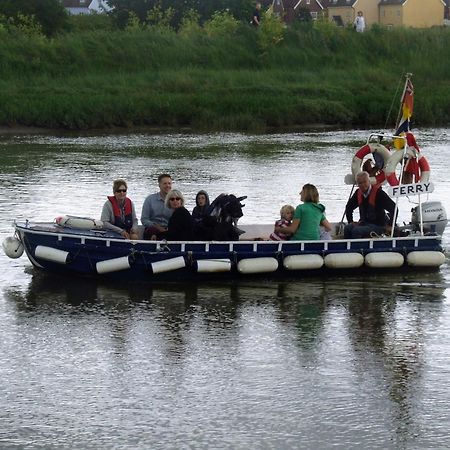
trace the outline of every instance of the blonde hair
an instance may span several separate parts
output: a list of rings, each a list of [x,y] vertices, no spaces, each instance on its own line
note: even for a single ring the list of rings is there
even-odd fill
[[[304,202],[320,203],[319,202],[319,194],[317,189],[314,185],[310,184],[305,184],[302,189],[304,196]]]
[[[181,205],[184,206],[185,202],[183,194],[179,190],[175,189],[171,189],[167,194],[165,200],[165,205],[166,207],[170,207],[169,204],[171,198],[177,197],[181,198]]]
[[[292,205],[283,205],[280,210],[280,214],[281,218],[284,218],[287,213],[294,213],[295,209]]]

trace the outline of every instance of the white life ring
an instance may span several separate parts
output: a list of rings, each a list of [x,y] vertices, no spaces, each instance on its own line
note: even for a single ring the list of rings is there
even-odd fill
[[[398,150],[393,153],[388,161],[385,169],[386,177],[387,182],[392,186],[396,186],[399,185],[399,180],[395,172],[397,164],[401,163],[404,154],[403,150]],[[416,152],[418,165],[420,170],[420,177],[419,182],[423,183],[429,181],[430,175],[430,167],[428,162],[426,158],[420,153]],[[412,156],[408,149],[405,156]]]
[[[103,223],[102,221],[90,218],[73,216],[66,215],[64,216],[60,216],[55,219],[55,223],[60,226],[65,227],[81,229],[89,230],[92,229],[99,229],[103,228]]]
[[[362,147],[358,150],[353,158],[351,167],[353,176],[356,180],[356,174],[362,170],[361,169],[364,157],[370,154],[377,153],[382,157],[383,161],[383,167],[376,176],[371,176],[370,179],[371,184],[379,184],[384,182],[386,178],[384,168],[386,167],[387,163],[391,156],[390,152],[384,145],[376,143],[371,144],[367,144]]]

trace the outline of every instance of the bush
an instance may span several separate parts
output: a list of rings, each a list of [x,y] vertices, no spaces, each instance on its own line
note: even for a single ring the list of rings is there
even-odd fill
[[[220,12],[216,12],[212,15],[211,19],[205,22],[204,27],[205,32],[209,36],[225,36],[230,35],[235,33],[239,26],[239,22],[235,19],[231,13],[227,11]]]
[[[150,9],[146,19],[148,24],[161,31],[172,31],[171,23],[173,19],[174,15],[174,8],[170,7],[164,10],[162,8],[159,4]]]
[[[271,49],[276,46],[283,40],[284,36],[285,25],[279,17],[273,14],[266,14],[262,20],[258,30],[258,42],[261,49],[263,53],[267,52]]]
[[[186,37],[198,35],[201,33],[202,29],[199,23],[200,17],[197,11],[190,9],[187,14],[182,18],[179,31],[180,35],[186,36]]]
[[[69,29],[73,32],[97,31],[102,30],[112,31],[114,28],[114,24],[110,15],[104,14],[80,14],[78,15],[73,15],[69,16]]]

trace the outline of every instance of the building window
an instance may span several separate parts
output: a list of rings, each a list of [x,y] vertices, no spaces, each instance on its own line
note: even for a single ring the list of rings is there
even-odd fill
[[[339,16],[333,15],[333,20],[336,24],[338,26],[344,26],[344,24],[341,16]]]
[[[314,11],[310,12],[311,16],[313,20],[317,20],[318,16],[318,13],[316,12],[312,12]]]
[[[306,0],[306,4],[309,5],[310,5],[310,0]]]

